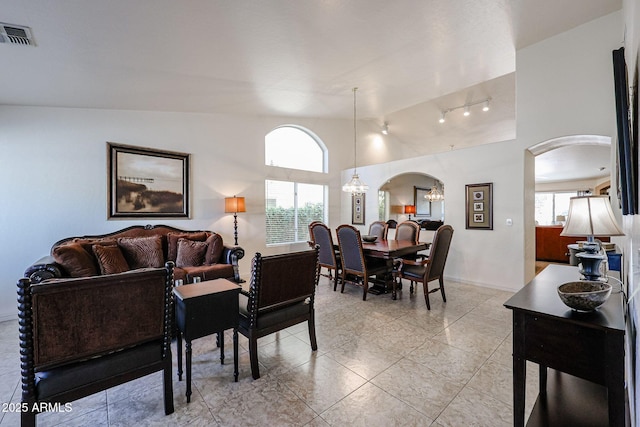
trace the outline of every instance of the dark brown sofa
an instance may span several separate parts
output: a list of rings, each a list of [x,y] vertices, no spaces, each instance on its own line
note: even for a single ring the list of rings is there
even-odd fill
[[[172,322],[171,290],[173,285],[173,262],[168,262],[164,268],[141,269],[105,276],[48,280],[34,285],[27,277],[18,280],[19,327],[22,393],[21,404],[21,427],[35,426],[37,413],[54,405],[62,405],[109,388],[158,371],[163,371],[165,414],[173,413],[171,338]]]
[[[208,231],[187,231],[164,225],[131,226],[109,234],[65,238],[55,243],[51,248],[50,255],[43,258],[27,268],[24,275],[34,283],[53,278],[86,277],[118,273],[139,268],[160,268],[168,261],[175,262],[174,279],[182,279],[189,283],[195,275],[205,280],[225,278],[239,282],[238,262],[244,255],[244,251],[241,247],[224,245],[221,235]]]

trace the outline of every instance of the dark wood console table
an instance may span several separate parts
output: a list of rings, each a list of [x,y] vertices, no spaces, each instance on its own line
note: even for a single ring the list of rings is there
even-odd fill
[[[583,425],[569,414],[550,413],[554,411],[570,411],[570,406],[550,405],[548,398],[557,400],[564,393],[574,399],[588,387],[573,387],[572,383],[581,379],[604,387],[605,393],[592,393],[579,398],[583,412],[605,407],[604,419],[611,426],[626,426],[624,358],[624,345],[625,323],[622,294],[615,292],[619,287],[613,284],[614,291],[608,301],[595,312],[581,313],[573,311],[562,303],[557,294],[557,286],[563,283],[578,280],[579,274],[576,267],[557,265],[550,265],[533,280],[506,302],[505,306],[513,311],[513,359],[514,427],[524,426],[525,406],[526,360],[539,364],[540,371],[540,389],[538,398],[528,425],[538,422],[551,427],[556,419],[560,426]],[[551,379],[553,383],[549,393],[547,387],[547,368],[553,368]],[[589,399],[601,400],[592,404]]]

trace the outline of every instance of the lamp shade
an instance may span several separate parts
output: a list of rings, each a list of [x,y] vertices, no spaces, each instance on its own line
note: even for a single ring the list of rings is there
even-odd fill
[[[245,197],[238,197],[234,196],[225,198],[225,213],[233,213],[244,212],[246,211],[245,204]]]
[[[560,235],[581,237],[586,236],[620,236],[625,235],[619,227],[612,211],[608,196],[582,196],[570,198],[570,204],[565,226]]]
[[[416,207],[413,205],[405,205],[404,208],[404,214],[415,214],[416,212]]]

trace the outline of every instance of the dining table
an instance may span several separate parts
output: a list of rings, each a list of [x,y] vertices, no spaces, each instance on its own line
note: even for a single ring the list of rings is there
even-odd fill
[[[393,280],[392,274],[395,260],[402,257],[416,254],[421,251],[429,248],[431,244],[427,242],[416,242],[404,240],[381,240],[379,239],[373,242],[362,241],[363,253],[365,257],[385,259],[387,263],[389,277]],[[370,289],[369,287],[369,293],[378,295],[389,292],[390,280],[380,281],[376,281]],[[392,287],[392,297],[394,300],[397,298],[394,287]]]

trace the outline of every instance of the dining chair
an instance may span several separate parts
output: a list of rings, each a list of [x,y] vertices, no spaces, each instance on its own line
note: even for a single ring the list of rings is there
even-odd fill
[[[309,232],[312,246],[319,245],[319,264],[321,268],[318,269],[319,274],[329,278],[334,281],[334,290],[336,292],[338,280],[341,274],[341,258],[339,252],[336,253],[332,235],[330,229],[323,223],[319,221],[314,221],[309,226]],[[328,272],[327,274],[323,274],[320,272],[322,267],[326,268]]]
[[[375,221],[370,224],[368,234],[376,236],[378,240],[387,240],[388,224],[383,221]]]
[[[396,225],[395,240],[404,240],[408,241],[417,242],[419,238],[420,229],[420,225],[413,221],[404,221]]]
[[[419,282],[423,284],[424,293],[427,309],[430,310],[429,294],[440,290],[444,302],[446,302],[445,288],[443,278],[443,274],[454,229],[449,225],[442,225],[435,231],[430,253],[428,258],[421,261],[405,259],[400,260],[400,264],[395,273],[398,279],[406,278],[412,282]],[[439,287],[429,290],[428,283],[436,279],[439,280]]]
[[[346,224],[337,227],[337,234],[342,262],[342,283],[341,292],[344,292],[345,283],[348,283],[363,287],[363,300],[366,300],[369,282],[373,276],[382,276],[389,272],[385,259],[365,258],[363,251],[361,236],[359,230],[352,226]],[[395,282],[392,279],[395,296]]]

